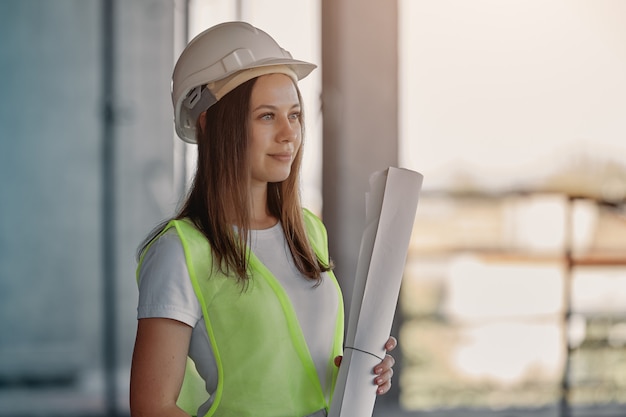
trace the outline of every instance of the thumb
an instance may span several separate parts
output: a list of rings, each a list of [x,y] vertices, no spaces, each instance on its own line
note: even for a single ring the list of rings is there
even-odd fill
[[[339,367],[342,361],[342,356],[337,356],[334,358],[334,362],[335,366]]]

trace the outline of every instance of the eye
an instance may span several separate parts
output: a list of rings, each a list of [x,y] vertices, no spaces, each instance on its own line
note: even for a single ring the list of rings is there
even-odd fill
[[[259,116],[259,119],[269,121],[273,119],[274,118],[274,114],[272,113],[264,113]]]
[[[290,119],[295,120],[300,120],[301,114],[300,112],[294,112],[289,115]]]

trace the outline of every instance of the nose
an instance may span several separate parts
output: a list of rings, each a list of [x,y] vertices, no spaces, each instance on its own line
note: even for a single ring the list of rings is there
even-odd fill
[[[300,134],[300,125],[298,120],[295,120],[288,117],[283,117],[281,123],[278,136],[279,141],[284,142],[292,142],[297,140]]]

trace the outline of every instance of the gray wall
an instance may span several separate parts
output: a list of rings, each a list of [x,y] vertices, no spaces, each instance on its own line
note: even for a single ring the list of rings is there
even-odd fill
[[[0,415],[19,416],[45,409],[50,416],[103,410],[104,372],[103,346],[114,344],[122,410],[127,402],[124,393],[134,338],[136,297],[134,252],[137,245],[154,224],[172,211],[176,203],[173,182],[173,141],[169,87],[173,56],[173,2],[167,0],[117,1],[114,10],[112,77],[114,83],[110,135],[105,135],[103,112],[103,2],[94,0],[0,0],[0,173],[0,335]],[[114,142],[111,161],[113,192],[105,196],[102,152],[105,140]],[[104,318],[103,288],[111,283],[115,293],[108,310],[115,313]],[[103,258],[103,227],[111,225],[110,259]],[[54,400],[32,388],[50,385],[59,390]],[[113,335],[104,340],[105,322],[114,317]],[[104,218],[105,197],[113,207]],[[108,277],[103,275],[103,265],[110,265]]]
[[[87,351],[97,348],[97,331],[92,324],[99,319],[98,297],[100,254],[99,226],[100,206],[99,150],[100,146],[99,93],[100,72],[98,3],[93,1],[58,1],[53,3],[41,1],[1,1],[0,6],[0,38],[2,55],[0,67],[2,94],[0,101],[0,135],[2,146],[0,165],[2,194],[0,229],[0,327],[0,377],[11,378],[19,374],[35,378],[73,373],[88,363]]]

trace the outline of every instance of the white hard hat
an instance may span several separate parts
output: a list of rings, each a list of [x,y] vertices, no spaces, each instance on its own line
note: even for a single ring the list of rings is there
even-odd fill
[[[180,56],[174,68],[172,79],[172,98],[174,109],[174,121],[177,135],[186,142],[196,143],[196,124],[198,116],[234,88],[252,78],[268,73],[284,73],[297,80],[306,77],[317,65],[293,59],[290,53],[279,46],[276,41],[263,31],[245,22],[227,22],[209,28],[190,41]]]

